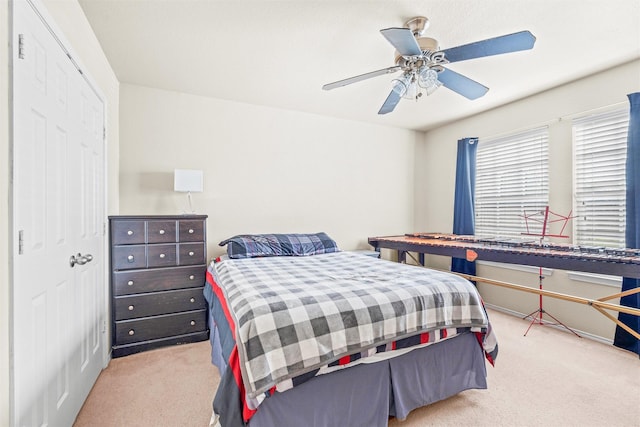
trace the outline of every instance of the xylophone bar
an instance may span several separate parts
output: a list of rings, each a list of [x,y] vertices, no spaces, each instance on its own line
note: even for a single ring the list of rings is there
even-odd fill
[[[377,250],[384,248],[398,251],[399,259],[404,259],[405,252],[415,252],[421,254],[421,262],[424,258],[423,254],[432,254],[472,260],[489,261],[595,273],[636,278],[640,278],[640,249],[619,249],[584,247],[554,244],[542,245],[532,240],[477,238],[473,236],[461,236],[437,233],[415,233],[401,236],[369,237],[368,242]]]

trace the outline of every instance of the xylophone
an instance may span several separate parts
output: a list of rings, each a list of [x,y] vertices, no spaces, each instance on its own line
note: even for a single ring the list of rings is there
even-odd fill
[[[424,253],[466,259],[470,261],[480,260],[588,272],[635,278],[640,278],[640,249],[623,249],[587,246],[577,246],[555,243],[544,243],[531,239],[486,238],[473,236],[438,233],[411,233],[398,236],[370,237],[367,241],[377,250],[383,248],[397,250],[399,261],[404,261],[408,252],[417,252],[420,257],[420,263],[424,265]]]
[[[378,251],[382,248],[398,250],[398,262],[405,262],[407,252],[418,252],[420,264],[424,265],[424,253],[467,259],[470,261],[481,260],[605,274],[636,278],[640,278],[640,249],[619,249],[575,246],[552,243],[548,244],[533,240],[517,239],[484,238],[480,237],[438,233],[413,233],[400,236],[370,237],[368,241]],[[540,308],[535,312],[540,314],[539,321],[535,316],[533,321],[542,324],[542,295],[591,306],[639,340],[640,334],[606,311],[611,310],[640,316],[640,309],[615,304],[608,301],[640,292],[640,287],[600,298],[596,300],[544,290],[541,284],[538,289],[525,286],[457,273],[470,280],[481,282],[540,295]]]

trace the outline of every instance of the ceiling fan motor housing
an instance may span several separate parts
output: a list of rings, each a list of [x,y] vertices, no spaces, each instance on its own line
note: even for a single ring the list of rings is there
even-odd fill
[[[424,51],[435,52],[439,50],[439,45],[437,40],[429,37],[418,37],[416,39],[421,50],[424,52]]]
[[[439,50],[439,45],[437,40],[429,37],[417,37],[416,40],[422,52],[428,52],[432,53]],[[396,49],[395,54],[395,63],[401,66],[405,62],[403,57]]]

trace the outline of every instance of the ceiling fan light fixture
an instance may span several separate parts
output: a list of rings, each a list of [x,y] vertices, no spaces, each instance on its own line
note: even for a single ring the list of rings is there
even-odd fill
[[[396,93],[400,97],[404,97],[408,90],[411,84],[411,76],[404,74],[400,77],[392,80],[392,91]]]
[[[425,89],[428,95],[432,93],[442,84],[438,79],[438,73],[434,68],[425,68],[420,71],[418,78],[418,83],[421,88]]]
[[[422,96],[421,89],[417,83],[416,79],[412,73],[405,73],[401,77],[392,80],[392,91],[396,93],[398,97],[415,100]]]
[[[405,92],[403,96],[404,99],[412,100],[416,100],[420,97],[422,96],[421,90],[414,80],[412,81],[411,81]]]

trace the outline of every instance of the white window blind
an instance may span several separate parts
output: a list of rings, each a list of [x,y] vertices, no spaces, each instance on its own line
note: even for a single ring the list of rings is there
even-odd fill
[[[577,217],[573,220],[574,228],[574,245],[591,246],[621,248],[625,246],[625,227],[626,185],[625,171],[627,136],[629,120],[629,112],[625,108],[613,111],[595,114],[573,120],[574,164],[574,212]]]
[[[542,233],[542,223],[531,220],[525,222],[524,216],[543,212],[548,203],[548,128],[545,126],[498,138],[479,141],[476,163],[475,212],[475,232],[476,236],[522,238],[529,224],[529,233]]]

